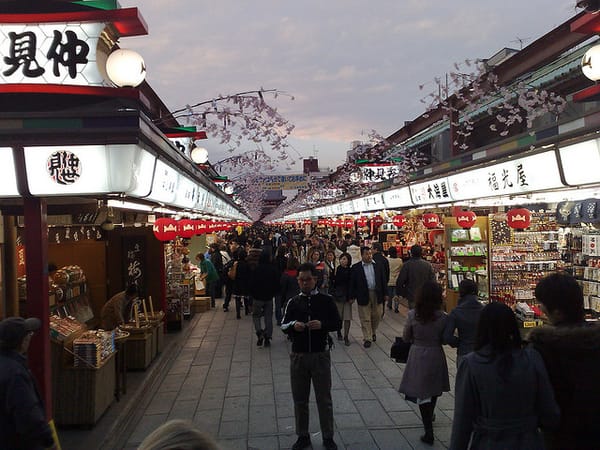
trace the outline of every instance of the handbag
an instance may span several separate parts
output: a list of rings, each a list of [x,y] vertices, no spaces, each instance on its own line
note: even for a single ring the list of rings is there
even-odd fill
[[[409,353],[412,343],[404,341],[403,337],[396,337],[394,342],[392,344],[390,351],[390,357],[399,363],[406,363],[408,358]]]

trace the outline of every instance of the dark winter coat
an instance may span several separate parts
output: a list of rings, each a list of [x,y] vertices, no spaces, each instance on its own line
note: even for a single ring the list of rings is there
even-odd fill
[[[449,345],[457,349],[457,355],[462,356],[473,351],[475,343],[477,326],[483,306],[476,295],[465,295],[459,299],[458,305],[449,313],[444,333],[444,343]],[[453,333],[458,329],[458,337]]]
[[[384,273],[386,281],[386,286],[390,275],[390,265],[388,260],[383,253],[379,252],[375,252],[374,254],[373,252],[373,260],[383,268]]]
[[[426,281],[435,281],[435,273],[431,264],[420,257],[412,257],[402,265],[396,284],[396,293],[408,299],[410,305],[414,305],[417,292],[419,291]]]
[[[532,330],[528,339],[543,358],[561,413],[561,420],[558,426],[544,432],[545,443],[548,449],[567,449],[572,450],[600,448],[600,438],[598,432],[600,421],[600,326],[583,324],[579,326],[550,326]]]
[[[473,440],[470,448],[496,450],[542,450],[544,446],[538,427],[552,427],[558,423],[560,414],[543,362],[537,351],[530,349],[512,351],[512,369],[505,377],[501,376],[500,357],[491,357],[491,349],[484,347],[479,351],[468,354],[460,364],[456,378],[455,406],[450,449],[455,450],[467,449],[472,434]]]
[[[352,269],[351,267],[338,266],[336,269],[334,279],[334,299],[337,301],[347,302],[350,298],[349,294],[350,284],[350,280]]]
[[[0,354],[0,448],[7,450],[37,450],[53,446],[52,433],[45,417],[44,406],[35,385],[33,377],[26,365],[26,358],[15,351],[2,350]]]
[[[270,263],[262,262],[251,272],[250,292],[252,297],[257,300],[264,301],[272,300],[279,290],[280,284],[280,279],[276,268]]]
[[[442,347],[442,338],[447,318],[446,313],[437,310],[435,320],[427,323],[422,323],[415,319],[415,310],[410,310],[407,319],[403,332],[403,339],[407,342],[412,342],[408,358],[400,386],[399,392],[404,393],[408,398],[425,399],[439,395],[450,390],[446,357]]]
[[[322,352],[327,349],[328,333],[340,330],[341,326],[341,320],[339,316],[338,310],[331,296],[317,292],[309,295],[301,294],[291,298],[287,303],[282,321],[281,329],[292,338],[292,353]],[[311,320],[317,320],[321,321],[321,329],[317,330],[310,330],[306,328],[301,332],[294,330],[294,322],[298,321],[306,323]]]
[[[369,304],[369,293],[367,281],[363,266],[363,262],[359,261],[358,263],[352,265],[350,278],[349,295],[351,299],[357,299],[357,304],[363,306]],[[383,303],[387,288],[387,280],[382,266],[373,261],[375,275],[377,303],[379,304]]]
[[[233,285],[233,289],[232,291],[233,295],[244,296],[250,296],[250,287],[252,275],[251,269],[248,263],[244,260],[245,261],[236,261],[236,276]]]
[[[298,272],[295,270],[285,270],[282,274],[280,280],[280,293],[282,301],[282,305],[286,306],[285,305],[289,299],[300,293],[300,289],[297,278]]]

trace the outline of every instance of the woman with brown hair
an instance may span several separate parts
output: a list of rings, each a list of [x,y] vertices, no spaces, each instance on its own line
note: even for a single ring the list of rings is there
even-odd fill
[[[415,309],[409,311],[403,334],[404,341],[412,343],[399,391],[405,395],[407,400],[418,404],[425,432],[420,441],[430,445],[434,443],[433,426],[434,409],[437,399],[442,393],[450,390],[447,364],[445,354],[442,347],[444,329],[447,317],[446,313],[441,310],[442,304],[442,288],[437,282],[427,281],[416,295]]]

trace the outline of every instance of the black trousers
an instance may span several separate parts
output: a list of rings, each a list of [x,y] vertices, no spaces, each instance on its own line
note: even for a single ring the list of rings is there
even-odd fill
[[[292,394],[293,395],[296,427],[296,435],[301,436],[309,436],[309,401],[311,381],[313,385],[319,416],[321,430],[323,439],[333,438],[334,432],[333,404],[331,394],[331,366],[330,351],[314,353],[292,353],[290,357],[291,365],[290,369]]]

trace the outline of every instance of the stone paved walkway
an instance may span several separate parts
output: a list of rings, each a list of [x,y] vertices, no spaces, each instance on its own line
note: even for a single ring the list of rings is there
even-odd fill
[[[275,329],[271,348],[257,347],[250,315],[236,321],[234,311],[226,313],[217,308],[194,318],[191,324],[192,329],[172,365],[140,404],[125,448],[134,449],[148,433],[167,420],[178,418],[192,420],[201,429],[214,435],[225,450],[242,449],[277,450],[290,448],[295,441],[293,405],[289,377],[289,343],[279,329]],[[347,347],[337,341],[332,353],[332,372],[336,441],[341,449],[445,449],[449,442],[454,401],[453,393],[446,393],[438,400],[434,430],[436,441],[433,447],[422,444],[419,440],[422,428],[416,405],[405,401],[397,391],[404,366],[393,362],[388,355],[392,340],[401,333],[405,315],[402,310],[400,314],[386,313],[378,333],[377,342],[369,349],[363,349],[359,323],[354,321],[351,328],[351,345]],[[311,431],[314,450],[322,448],[316,404],[311,393]],[[452,387],[455,373],[454,350],[447,352]]]

